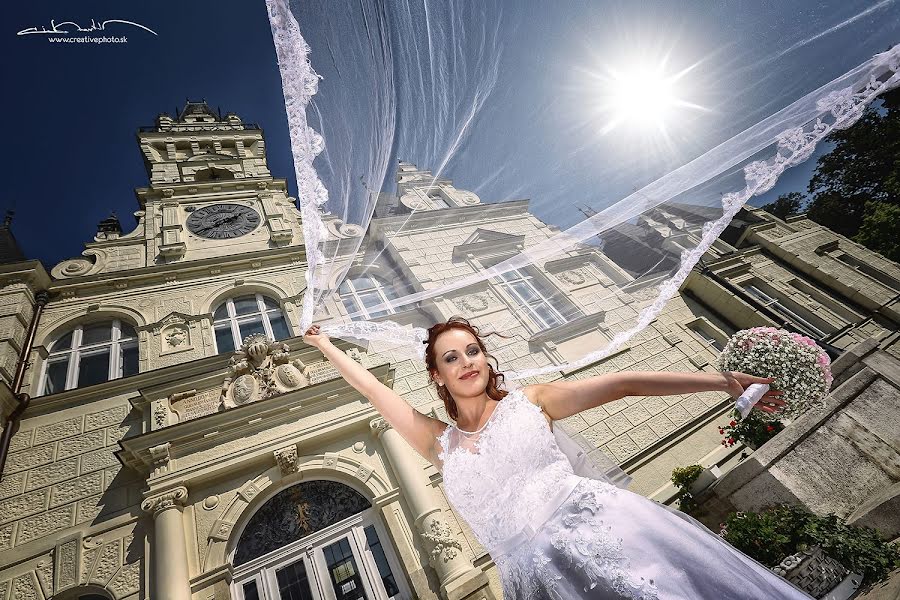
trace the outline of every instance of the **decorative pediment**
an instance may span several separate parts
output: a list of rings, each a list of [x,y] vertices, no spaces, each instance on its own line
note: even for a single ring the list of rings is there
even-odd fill
[[[500,252],[511,252],[521,250],[524,246],[525,236],[511,234],[478,228],[467,240],[453,249],[453,261],[460,260],[469,254],[478,255],[489,251],[493,253]]]
[[[194,335],[199,335],[198,330],[200,321],[205,317],[201,316],[185,314],[177,311],[173,311],[155,323],[137,329],[147,331],[155,338],[159,348],[159,354],[163,355],[190,350],[194,348]]]

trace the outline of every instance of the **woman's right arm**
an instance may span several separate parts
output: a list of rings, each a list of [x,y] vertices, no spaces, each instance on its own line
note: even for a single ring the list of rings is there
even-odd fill
[[[318,348],[338,370],[346,381],[364,396],[396,431],[421,455],[431,462],[437,464],[436,449],[436,439],[443,431],[445,424],[416,410],[398,394],[375,377],[364,367],[334,345],[326,335],[319,333],[318,326],[313,325],[304,337],[304,341]]]

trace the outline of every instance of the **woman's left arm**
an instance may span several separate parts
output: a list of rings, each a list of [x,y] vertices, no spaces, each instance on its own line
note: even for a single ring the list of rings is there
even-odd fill
[[[616,373],[605,374],[581,380],[561,381],[534,385],[534,398],[552,420],[558,420],[627,396],[657,396],[687,394],[696,392],[713,391],[727,392],[735,398],[739,397],[751,383],[771,383],[774,379],[758,377],[738,372],[699,373],[656,371],[624,371]],[[763,397],[763,401],[776,406],[783,404],[778,390],[771,389]]]

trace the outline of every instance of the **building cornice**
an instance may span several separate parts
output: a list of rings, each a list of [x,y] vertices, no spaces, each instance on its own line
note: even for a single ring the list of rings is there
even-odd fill
[[[8,285],[17,280],[25,281],[33,287],[37,289],[46,289],[51,286],[53,281],[42,263],[38,260],[28,260],[24,261],[4,264],[0,264],[0,281],[4,285]]]
[[[45,396],[39,396],[32,399],[25,416],[30,418],[76,407],[101,397],[109,398],[121,395],[130,395],[133,403],[140,403],[144,390],[175,388],[182,389],[193,387],[189,382],[214,374],[221,380],[225,375],[233,354],[225,353],[173,365],[81,388],[77,388]],[[291,353],[309,356],[304,351],[310,348],[303,340],[301,335],[279,341],[288,345]],[[360,346],[335,338],[332,343],[343,351]],[[312,350],[312,356],[324,356],[317,350]]]
[[[301,245],[278,248],[268,248],[233,256],[219,256],[200,259],[112,272],[55,280],[49,284],[49,290],[53,295],[66,297],[92,295],[106,293],[112,288],[121,288],[121,286],[162,284],[171,281],[173,276],[180,281],[206,277],[228,271],[233,272],[244,272],[248,270],[280,265],[289,262],[297,261],[303,265],[307,260],[305,247]]]
[[[271,463],[275,460],[272,449],[298,443],[298,431],[280,437],[255,443],[250,442],[257,434],[340,406],[357,404],[353,411],[330,420],[318,421],[302,433],[304,443],[319,444],[326,438],[340,437],[350,430],[368,430],[370,420],[379,414],[344,378],[336,378],[294,391],[208,415],[121,440],[116,455],[123,464],[152,479],[153,487],[165,488],[170,480],[189,483],[198,476],[209,476],[211,468],[216,471],[232,471],[239,466],[243,468],[258,461]],[[247,439],[248,443],[239,450],[203,463],[179,469],[177,463],[179,457],[195,455],[234,441]],[[389,387],[392,383],[394,369],[386,363],[367,369],[380,381]],[[165,468],[160,468],[160,447],[165,447]]]
[[[531,216],[527,213],[530,200],[524,199],[511,201],[460,207],[454,207],[431,211],[419,211],[414,213],[387,217],[375,218],[371,220],[370,229],[376,236],[381,235],[383,231],[402,226],[404,230],[408,231],[412,228],[445,227],[449,225],[464,224],[490,219],[512,217]]]

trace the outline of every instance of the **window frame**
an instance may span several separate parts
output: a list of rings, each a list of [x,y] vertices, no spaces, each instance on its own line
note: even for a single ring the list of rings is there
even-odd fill
[[[761,287],[759,282],[754,280],[750,280],[741,283],[742,289],[755,298],[764,305],[774,310],[791,322],[795,325],[798,325],[809,333],[821,339],[829,334],[801,315],[785,303],[783,299],[777,297],[777,292],[773,290],[774,295]],[[751,291],[751,288],[756,291]]]
[[[116,318],[108,320],[84,322],[64,331],[51,343],[47,358],[43,361],[38,396],[47,395],[49,370],[52,364],[66,362],[66,374],[62,389],[49,393],[57,393],[79,388],[78,383],[81,371],[82,358],[96,355],[108,351],[106,380],[87,385],[95,385],[139,373],[139,363],[136,373],[124,374],[124,358],[125,350],[139,347],[139,338],[133,325],[121,319]],[[97,326],[99,324],[110,324],[110,339],[85,345],[82,344],[84,328]],[[70,333],[71,339],[68,348],[61,350],[51,349],[63,338]],[[123,324],[131,329],[133,336],[122,339]]]
[[[219,349],[216,333],[219,329],[225,329],[221,325],[228,323],[234,347],[228,352],[232,352],[241,347],[243,340],[240,331],[240,325],[248,322],[257,317],[261,320],[265,336],[270,339],[277,341],[293,337],[293,330],[290,323],[285,315],[281,302],[276,298],[258,292],[227,297],[213,309],[212,330],[212,339],[215,352],[219,354],[226,352]],[[254,297],[257,305],[257,311],[245,314],[237,315],[234,303],[238,299]],[[288,333],[287,338],[277,338],[272,328],[270,314],[277,313],[282,318]],[[216,319],[216,314],[222,306],[226,307],[227,318]],[[277,306],[273,308],[267,307],[265,303],[266,298],[270,300]]]
[[[355,312],[361,312],[364,319],[369,320],[381,318],[398,312],[393,306],[388,306],[386,312],[377,316],[372,317],[360,296],[360,291],[356,289],[354,281],[363,277],[372,280],[375,284],[371,290],[367,289],[361,291],[364,293],[369,293],[374,290],[378,295],[380,299],[379,304],[387,304],[390,300],[384,290],[390,285],[379,276],[373,273],[367,274],[347,278],[338,288],[338,296],[342,306],[346,310],[345,298],[351,298],[357,309]],[[344,292],[342,289],[346,283],[349,288],[350,292]],[[348,315],[354,313],[348,312]]]

